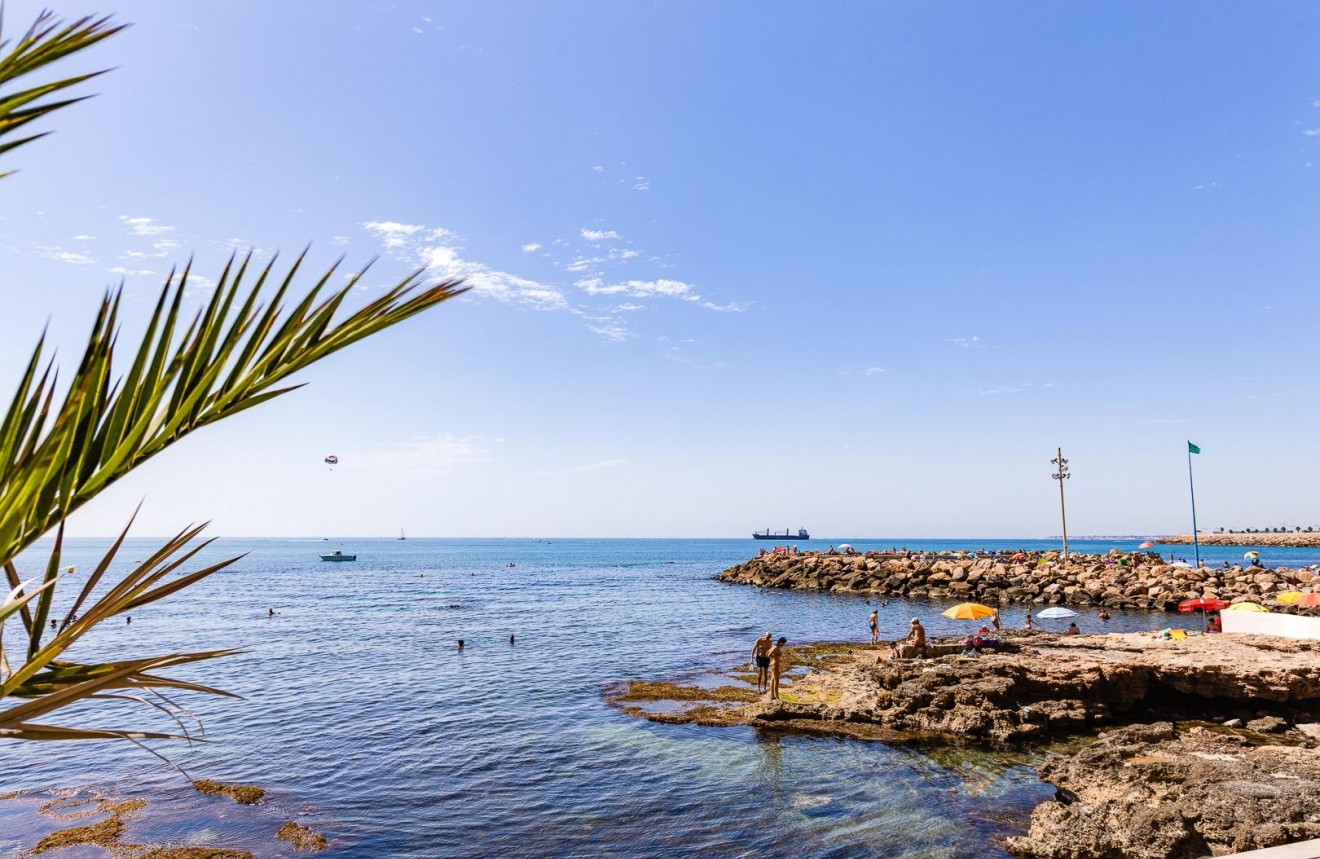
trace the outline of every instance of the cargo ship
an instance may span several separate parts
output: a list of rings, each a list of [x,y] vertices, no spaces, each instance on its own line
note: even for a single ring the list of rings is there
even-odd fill
[[[787,528],[784,532],[771,532],[768,528],[763,532],[758,532],[754,531],[752,535],[753,539],[762,540],[771,540],[780,539],[791,540],[793,539],[805,541],[810,539],[810,536],[806,529],[799,529],[796,534],[792,534]]]

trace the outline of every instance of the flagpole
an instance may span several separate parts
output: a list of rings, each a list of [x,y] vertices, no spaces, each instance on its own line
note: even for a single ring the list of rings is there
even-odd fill
[[[1189,486],[1191,494],[1191,502],[1196,569],[1200,569],[1199,548],[1199,539],[1197,531],[1195,504],[1194,487],[1192,472],[1192,456],[1191,443],[1188,443]]]

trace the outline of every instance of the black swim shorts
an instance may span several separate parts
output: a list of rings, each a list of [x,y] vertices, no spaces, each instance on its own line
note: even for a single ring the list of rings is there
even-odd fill
[[[758,668],[768,668],[770,664],[770,660],[768,656],[758,656],[754,658]]]

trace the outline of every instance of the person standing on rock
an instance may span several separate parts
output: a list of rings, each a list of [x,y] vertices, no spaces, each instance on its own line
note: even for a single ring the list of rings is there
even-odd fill
[[[754,663],[758,671],[757,687],[759,693],[767,690],[769,683],[768,673],[770,665],[769,653],[772,647],[772,633],[768,630],[762,637],[757,639],[751,651]]]
[[[785,664],[786,656],[784,649],[786,638],[781,636],[768,652],[768,657],[770,665],[770,696],[772,700],[779,700],[780,677]]]
[[[999,610],[996,608],[992,610],[991,618],[991,622],[995,632],[997,635],[1001,630],[1001,626]]]
[[[870,631],[871,643],[876,644],[879,640],[878,617],[878,609],[873,609],[870,614],[868,620]]]

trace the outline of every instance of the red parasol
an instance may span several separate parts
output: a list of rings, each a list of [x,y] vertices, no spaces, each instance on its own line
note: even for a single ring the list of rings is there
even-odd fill
[[[1182,601],[1178,606],[1178,610],[1184,613],[1188,613],[1199,610],[1204,611],[1219,611],[1226,608],[1231,604],[1227,601],[1213,598],[1199,598]]]
[[[1203,612],[1203,632],[1205,632],[1207,623],[1206,613],[1226,609],[1231,603],[1223,600],[1212,598],[1199,598],[1182,601],[1178,606],[1179,612],[1188,613],[1199,610]]]
[[[1294,605],[1301,606],[1316,606],[1320,605],[1320,593],[1308,592],[1303,594],[1295,601]]]

